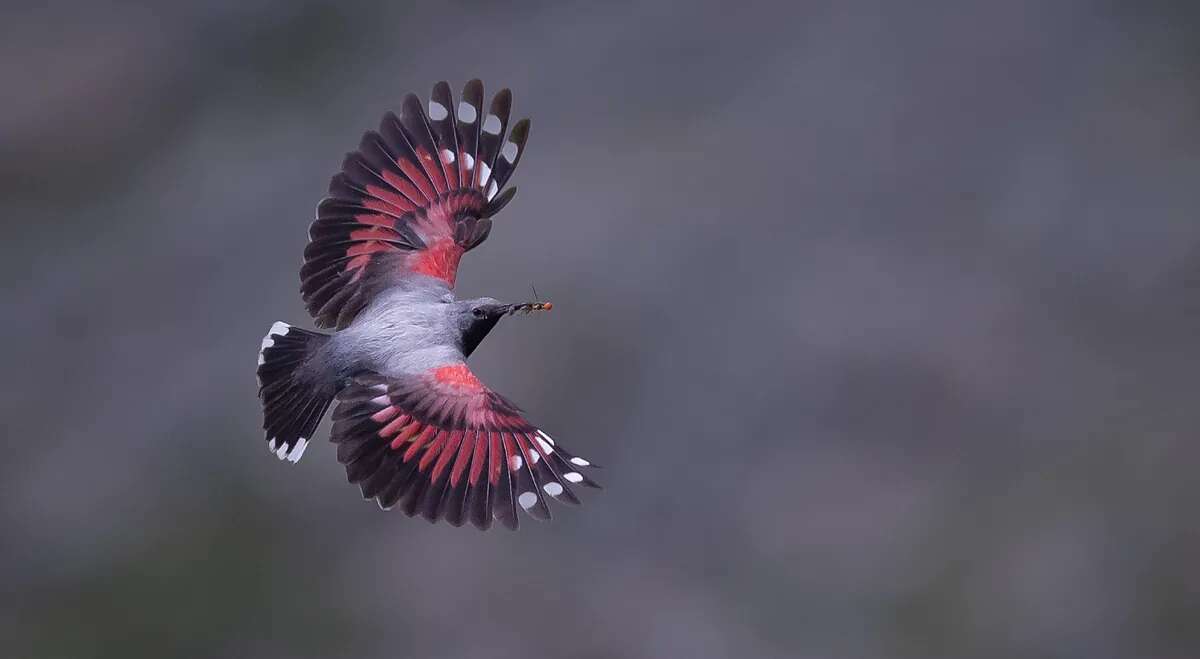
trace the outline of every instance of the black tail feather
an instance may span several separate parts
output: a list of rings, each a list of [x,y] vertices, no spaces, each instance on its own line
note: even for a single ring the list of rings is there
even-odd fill
[[[258,361],[259,394],[264,410],[264,427],[269,450],[280,458],[295,462],[301,458],[309,440],[332,401],[336,392],[335,388],[312,378],[302,368],[314,349],[330,339],[328,335],[296,328],[282,322],[276,322],[263,340]]]

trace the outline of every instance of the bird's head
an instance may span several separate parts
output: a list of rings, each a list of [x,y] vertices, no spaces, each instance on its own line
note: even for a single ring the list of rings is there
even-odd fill
[[[458,325],[462,332],[463,354],[468,357],[503,317],[516,314],[550,310],[554,306],[549,302],[529,302],[517,304],[503,303],[493,298],[484,297],[472,300],[465,300],[457,303]]]

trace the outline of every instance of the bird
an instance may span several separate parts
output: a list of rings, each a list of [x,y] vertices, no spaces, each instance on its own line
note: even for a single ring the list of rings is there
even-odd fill
[[[517,188],[505,187],[525,152],[531,122],[524,118],[508,128],[513,96],[507,87],[494,95],[485,113],[483,83],[476,78],[465,85],[456,106],[448,82],[436,83],[426,107],[412,92],[404,96],[398,113],[387,111],[377,130],[368,130],[334,176],[310,226],[300,274],[302,300],[320,332],[276,321],[261,342],[257,372],[267,448],[280,459],[298,463],[324,414],[334,405],[330,438],[349,481],[385,510],[397,507],[409,516],[487,530],[495,520],[511,530],[518,527],[518,508],[536,519],[550,519],[549,500],[579,505],[573,486],[600,488],[587,472],[597,466],[569,452],[511,402],[482,383],[466,362],[502,318],[552,310],[551,302],[505,303],[491,297],[458,300],[453,292],[461,256],[486,241],[496,215],[512,200]]]

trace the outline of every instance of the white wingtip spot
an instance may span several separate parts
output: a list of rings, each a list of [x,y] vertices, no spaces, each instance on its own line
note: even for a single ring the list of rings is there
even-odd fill
[[[281,460],[285,459],[287,457],[288,447],[287,443],[282,443],[278,446],[278,450],[276,452],[277,457]]]
[[[454,163],[456,158],[454,152],[448,149],[443,149],[441,152],[441,156],[443,163],[449,164]]]
[[[465,101],[460,101],[458,108],[458,116],[459,120],[465,123],[472,123],[476,120],[477,114],[474,107]]]
[[[467,170],[472,170],[474,166],[474,157],[468,153],[463,153],[463,161]]]
[[[556,497],[563,493],[564,489],[562,485],[556,482],[548,482],[543,487],[544,491],[548,494]]]
[[[428,106],[430,120],[439,121],[444,120],[448,115],[447,107],[433,100],[430,100]]]
[[[258,365],[262,366],[265,362],[265,358],[264,354],[265,350],[274,346],[274,338],[277,336],[286,336],[291,328],[291,326],[280,321],[276,321],[271,327],[267,334],[262,340],[258,357]]]
[[[492,180],[488,186],[488,190],[486,196],[487,200],[490,201],[495,197],[498,191],[498,186],[495,180]]]
[[[268,446],[270,453],[275,453],[277,449],[277,444],[275,438],[270,438]]]
[[[519,470],[523,466],[524,462],[521,456],[515,455],[510,457],[510,469],[513,471]]]
[[[542,450],[544,454],[549,454],[553,453],[553,446],[540,436],[534,438],[538,443]]]
[[[501,130],[501,123],[499,117],[493,114],[489,114],[485,119],[482,128],[484,132],[494,135],[498,135]]]
[[[582,458],[574,457],[570,459],[570,463],[580,466],[590,466],[590,462]]]
[[[563,478],[568,481],[574,483],[578,483],[582,481],[583,477],[580,473],[576,472],[568,472],[563,474]]]
[[[287,457],[288,460],[293,463],[297,463],[301,458],[307,446],[308,442],[306,438],[301,437],[296,445]]]
[[[480,162],[480,172],[481,172],[479,181],[481,186],[482,185],[486,184],[491,173],[491,169],[489,165],[484,162]]]
[[[516,159],[519,152],[519,148],[517,144],[510,141],[505,144],[501,152],[502,157],[511,164],[515,164]]]
[[[528,510],[534,506],[538,502],[538,497],[535,492],[529,491],[521,494],[518,498],[518,502],[524,510]]]

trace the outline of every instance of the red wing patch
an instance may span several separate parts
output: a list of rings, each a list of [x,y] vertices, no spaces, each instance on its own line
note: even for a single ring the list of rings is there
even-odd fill
[[[463,363],[436,368],[423,375],[398,379],[369,374],[359,376],[339,395],[331,438],[350,481],[359,484],[365,498],[374,498],[385,510],[397,505],[409,516],[420,514],[431,522],[443,519],[458,527],[468,521],[481,529],[489,528],[494,518],[510,528],[518,527],[517,507],[540,519],[549,519],[548,497],[570,504],[580,503],[570,485],[598,486],[582,472],[592,463],[567,453],[548,434],[529,423],[514,405],[482,384]]]
[[[436,382],[458,389],[476,392],[484,389],[482,383],[470,370],[465,364],[454,364],[433,369],[432,374]]]
[[[482,111],[482,84],[472,80],[457,108],[445,82],[436,85],[426,113],[416,95],[406,95],[399,115],[387,113],[378,130],[365,133],[357,150],[346,155],[341,171],[331,179],[328,197],[319,204],[301,271],[301,291],[307,308],[320,327],[345,328],[379,291],[407,273],[436,277],[453,289],[461,256],[484,241],[491,229],[491,217],[511,199],[516,188],[503,189],[525,148],[529,121],[519,121],[505,139],[512,94],[506,89],[497,94],[486,116]]]

